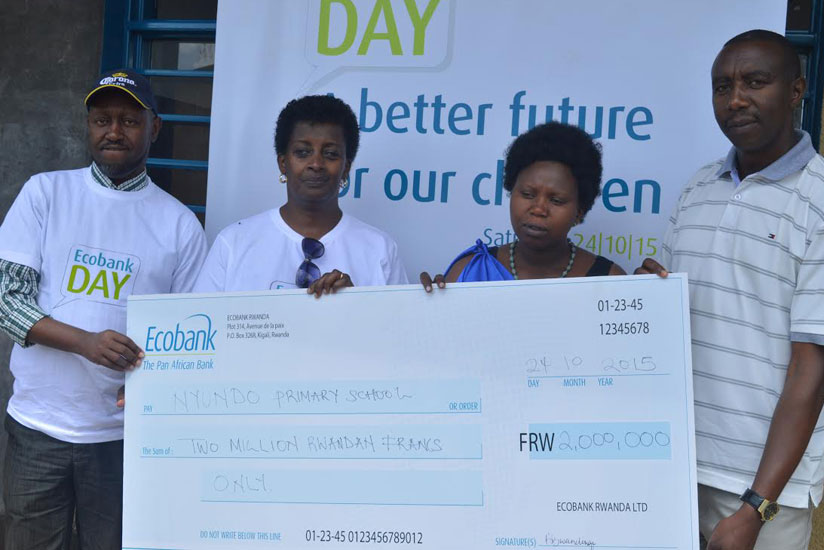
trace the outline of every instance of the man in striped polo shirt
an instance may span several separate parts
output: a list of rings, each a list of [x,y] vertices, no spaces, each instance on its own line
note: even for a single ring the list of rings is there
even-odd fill
[[[718,125],[733,145],[727,157],[701,168],[683,191],[668,225],[661,265],[648,257],[636,273],[686,272],[689,276],[692,332],[700,529],[709,549],[806,549],[809,541],[813,507],[822,500],[824,425],[820,417],[824,395],[824,216],[824,159],[814,151],[808,134],[793,129],[793,114],[806,89],[796,51],[783,35],[757,29],[738,35],[725,44],[712,66],[713,108]]]

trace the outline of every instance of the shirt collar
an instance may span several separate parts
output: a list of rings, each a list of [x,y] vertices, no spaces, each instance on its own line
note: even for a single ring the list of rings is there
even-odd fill
[[[812,145],[811,139],[808,133],[798,129],[795,134],[798,139],[797,143],[781,157],[771,164],[758,172],[761,177],[773,181],[779,181],[800,170],[817,154]],[[729,174],[735,169],[736,154],[735,147],[732,147],[722,165],[716,173],[716,177]]]
[[[145,169],[138,175],[124,182],[118,186],[114,184],[110,178],[106,176],[94,161],[91,166],[91,173],[94,180],[102,186],[109,189],[127,192],[139,191],[145,188],[148,184],[148,177]]]

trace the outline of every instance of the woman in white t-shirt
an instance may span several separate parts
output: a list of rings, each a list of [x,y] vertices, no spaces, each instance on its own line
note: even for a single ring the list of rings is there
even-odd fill
[[[195,285],[196,292],[257,290],[283,288],[306,288],[317,297],[347,286],[370,286],[408,283],[407,276],[398,256],[396,242],[385,233],[342,212],[338,202],[339,192],[349,184],[349,172],[359,146],[359,130],[355,115],[346,103],[330,95],[304,96],[289,102],[279,115],[275,135],[275,147],[281,182],[286,185],[287,200],[284,205],[238,222],[224,229],[215,240]]]

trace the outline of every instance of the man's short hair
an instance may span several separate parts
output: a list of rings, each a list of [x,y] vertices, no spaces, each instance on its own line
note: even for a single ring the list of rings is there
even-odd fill
[[[737,44],[753,42],[765,42],[777,45],[781,49],[783,57],[783,64],[786,70],[786,76],[792,81],[802,76],[800,58],[795,48],[789,40],[783,35],[772,31],[761,29],[754,29],[742,33],[730,39],[724,44],[724,48]]]

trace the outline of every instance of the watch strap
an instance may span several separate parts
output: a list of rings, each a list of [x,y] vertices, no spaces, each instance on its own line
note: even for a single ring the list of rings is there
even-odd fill
[[[753,507],[759,514],[761,521],[764,522],[772,519],[777,511],[778,506],[774,503],[763,497],[749,487],[739,498],[742,501]],[[768,507],[771,507],[770,512],[772,513],[767,514]]]

